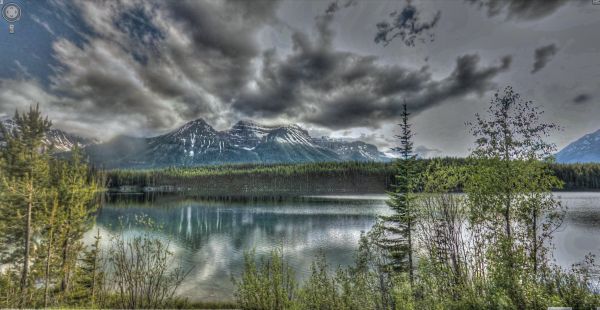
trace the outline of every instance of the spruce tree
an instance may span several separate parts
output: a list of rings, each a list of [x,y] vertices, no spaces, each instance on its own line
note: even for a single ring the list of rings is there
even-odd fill
[[[416,180],[417,176],[416,169],[416,157],[413,151],[413,147],[411,125],[408,120],[410,114],[407,110],[406,104],[404,104],[400,126],[400,134],[396,136],[400,142],[400,146],[395,149],[401,155],[395,162],[396,175],[392,187],[392,191],[388,192],[389,199],[388,204],[394,213],[389,216],[382,216],[381,227],[383,231],[377,243],[386,250],[391,261],[390,266],[393,271],[400,272],[408,272],[411,285],[414,281],[414,261],[413,257],[414,239],[413,233],[415,226],[415,197],[414,193],[417,184]]]
[[[101,238],[99,229],[94,237],[94,243],[92,244],[84,251],[82,256],[76,269],[75,276],[74,287],[70,295],[73,303],[82,306],[88,306],[92,308],[96,307],[98,304],[99,296],[104,282],[105,276],[103,269],[104,267],[104,259],[101,254],[100,244]]]
[[[5,143],[0,147],[0,261],[10,266],[19,266],[19,271],[13,270],[8,274],[18,274],[19,279],[11,280],[19,283],[18,301],[9,305],[14,306],[18,305],[23,307],[35,305],[28,299],[35,295],[34,283],[43,283],[43,305],[48,307],[57,282],[60,286],[61,297],[68,289],[69,281],[76,267],[77,261],[84,249],[81,239],[84,233],[89,227],[95,207],[94,201],[97,185],[87,165],[82,159],[81,153],[77,148],[73,150],[71,158],[67,160],[51,157],[52,147],[43,141],[52,123],[42,116],[37,106],[22,114],[16,113],[14,120],[16,125],[12,132],[0,126]]]
[[[54,160],[52,166],[52,171],[53,187],[57,192],[59,207],[59,215],[57,235],[57,240],[60,253],[60,271],[61,275],[60,288],[64,295],[68,295],[70,287],[70,280],[73,274],[77,262],[78,256],[84,249],[84,245],[81,241],[83,235],[90,227],[92,223],[93,213],[96,209],[96,205],[94,200],[98,187],[96,182],[91,175],[89,167],[83,160],[81,150],[76,147],[71,152],[71,158],[67,160]]]
[[[43,118],[38,106],[30,108],[29,112],[20,114],[16,111],[14,119],[16,126],[11,133],[5,127],[1,128],[6,144],[0,153],[1,159],[2,173],[0,182],[3,194],[0,203],[1,218],[3,222],[0,243],[3,247],[3,259],[16,263],[22,264],[20,283],[21,306],[25,306],[27,301],[30,275],[30,263],[33,257],[32,244],[35,234],[39,231],[36,223],[40,220],[39,215],[45,202],[49,180],[48,152],[42,141],[52,124],[47,118]]]
[[[55,243],[55,233],[57,229],[56,221],[58,210],[58,201],[57,196],[55,191],[53,194],[53,200],[49,212],[47,212],[46,221],[46,228],[45,232],[46,240],[42,244],[42,251],[44,254],[43,260],[44,290],[44,308],[48,308],[49,298],[49,294],[51,275],[52,275],[51,266],[55,257],[54,253]]]

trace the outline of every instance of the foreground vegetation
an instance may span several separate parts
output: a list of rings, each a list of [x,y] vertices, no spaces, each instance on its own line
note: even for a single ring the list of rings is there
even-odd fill
[[[6,144],[0,150],[0,308],[40,308],[57,307],[112,308],[210,307],[231,306],[231,304],[193,304],[175,297],[175,291],[188,272],[177,266],[167,244],[148,235],[135,236],[126,238],[121,230],[107,240],[101,240],[99,232],[91,244],[83,244],[83,236],[92,226],[98,203],[96,199],[100,186],[98,178],[83,160],[76,149],[68,160],[51,157],[52,147],[42,142],[52,123],[43,117],[37,107],[30,109],[28,113],[15,115],[16,128],[11,132],[1,127]],[[147,225],[152,225],[146,218],[135,219]],[[106,244],[103,252],[101,243]]]
[[[292,272],[287,266],[282,252],[274,252],[269,260],[257,261],[251,253],[246,257],[246,269],[238,285],[237,297],[242,308],[251,309],[546,309],[551,306],[578,309],[593,309],[600,305],[598,269],[591,254],[567,271],[553,264],[550,250],[553,232],[561,225],[565,209],[550,192],[563,184],[543,160],[554,147],[543,140],[557,126],[540,122],[540,110],[507,88],[504,93],[496,94],[486,116],[478,116],[471,128],[478,144],[467,165],[457,165],[442,161],[433,161],[424,169],[420,169],[412,153],[411,133],[406,111],[401,126],[399,150],[403,156],[396,164],[396,179],[388,201],[395,214],[381,218],[378,224],[362,238],[354,266],[339,268],[336,273],[328,273],[324,258],[314,261],[310,278],[303,283],[296,283]],[[466,195],[450,194],[459,187]],[[414,195],[419,186],[424,193]]]

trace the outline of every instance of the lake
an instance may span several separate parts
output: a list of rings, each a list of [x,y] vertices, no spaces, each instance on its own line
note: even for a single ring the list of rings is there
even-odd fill
[[[125,232],[129,236],[145,232],[145,227],[135,224],[133,217],[143,215],[151,219],[162,228],[151,233],[157,237],[169,242],[175,259],[187,267],[193,269],[177,293],[192,300],[214,301],[231,300],[233,296],[232,276],[238,276],[242,273],[244,252],[254,249],[258,255],[265,255],[277,247],[281,248],[286,259],[301,280],[308,275],[311,263],[317,255],[324,255],[332,268],[352,264],[361,233],[370,230],[378,215],[389,214],[390,210],[385,203],[386,195],[341,196],[313,197],[303,202],[266,202],[246,203],[199,201],[179,196],[120,195],[111,197],[103,206],[98,215],[95,227],[84,237],[89,243],[97,228],[104,237],[115,231],[124,222]],[[568,208],[564,223],[555,234],[554,242],[555,246],[554,256],[558,264],[567,267],[582,260],[588,252],[598,253],[600,249],[600,193],[556,193]]]

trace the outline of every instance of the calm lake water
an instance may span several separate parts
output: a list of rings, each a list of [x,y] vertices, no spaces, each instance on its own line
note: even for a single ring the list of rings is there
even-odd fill
[[[104,237],[116,231],[121,218],[128,236],[143,233],[147,229],[133,222],[134,216],[146,215],[162,228],[158,231],[152,231],[153,235],[169,242],[175,258],[185,266],[193,269],[179,291],[180,295],[195,300],[229,300],[233,298],[232,276],[238,277],[242,272],[244,251],[255,249],[257,255],[265,255],[277,247],[282,248],[285,257],[300,279],[307,276],[313,259],[319,255],[324,254],[332,268],[352,264],[361,233],[370,230],[378,215],[390,213],[385,203],[386,196],[345,196],[315,197],[305,202],[261,203],[239,203],[198,201],[178,196],[166,196],[150,198],[143,196],[121,195],[104,204],[97,218],[97,226],[85,236],[88,241],[98,228]],[[600,193],[556,193],[569,209],[564,223],[555,235],[554,257],[560,265],[567,267],[582,260],[588,252],[598,253],[600,249]]]

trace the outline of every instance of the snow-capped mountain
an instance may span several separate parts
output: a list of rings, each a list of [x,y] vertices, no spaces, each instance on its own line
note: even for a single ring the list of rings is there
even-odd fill
[[[147,139],[147,147],[142,154],[144,160],[152,166],[190,166],[194,165],[228,163],[237,162],[258,162],[259,158],[254,154],[248,150],[235,145],[226,132],[219,132],[215,130],[203,120],[199,119],[187,123],[178,129],[163,135]]]
[[[600,129],[598,131],[588,134],[573,142],[554,155],[558,163],[577,163],[596,162],[600,162]]]
[[[336,139],[331,139],[323,136],[322,138],[314,140],[317,145],[333,150],[337,154],[339,155],[342,160],[355,161],[387,161],[391,159],[376,148],[377,146],[360,141],[347,141]]]
[[[61,130],[55,129],[51,129],[45,136],[44,143],[48,145],[52,145],[56,152],[67,152],[72,150],[76,146],[83,148],[86,146],[100,142],[94,139],[85,138],[65,132]]]
[[[286,126],[278,127],[271,130],[265,138],[265,142],[273,142],[289,144],[300,144],[313,147],[315,146],[310,136],[307,131],[296,125],[288,125]]]
[[[108,167],[146,167],[187,166],[230,163],[280,163],[342,161],[346,160],[365,161],[382,161],[390,160],[373,145],[358,141],[350,142],[319,139],[313,139],[306,130],[297,125],[265,126],[249,121],[240,121],[227,131],[217,131],[201,119],[187,123],[173,131],[159,136],[148,138],[119,137],[103,144],[87,146],[86,151],[93,162]]]
[[[72,150],[75,146],[84,147],[93,144],[98,143],[98,141],[93,139],[84,138],[79,136],[68,133],[58,129],[50,129],[43,141],[47,145],[52,146],[55,152],[67,152]],[[16,127],[15,121],[11,118],[3,118],[0,122],[8,131],[8,132],[12,132]],[[0,141],[4,140],[0,131]]]
[[[264,141],[257,146],[255,150],[263,162],[271,163],[288,162],[312,162],[339,161],[342,159],[333,151],[315,144],[307,131],[296,125],[286,125],[288,126],[275,127],[264,137]]]
[[[265,137],[273,130],[273,127],[269,127],[260,125],[251,121],[240,121],[234,125],[227,133],[231,140],[234,145],[240,147],[250,150],[254,149],[259,143],[264,142]]]

